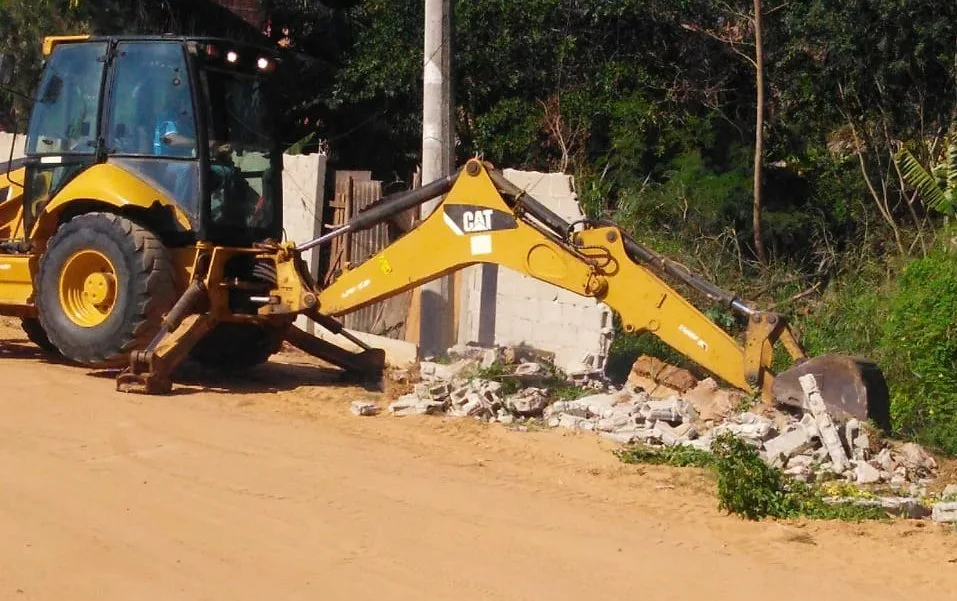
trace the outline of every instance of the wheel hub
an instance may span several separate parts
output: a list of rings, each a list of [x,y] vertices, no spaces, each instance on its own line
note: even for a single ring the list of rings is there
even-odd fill
[[[115,268],[108,258],[100,252],[92,250],[82,250],[73,254],[66,262],[61,273],[59,291],[60,301],[64,312],[71,321],[82,327],[94,327],[103,323],[111,314],[115,305],[117,289]]]

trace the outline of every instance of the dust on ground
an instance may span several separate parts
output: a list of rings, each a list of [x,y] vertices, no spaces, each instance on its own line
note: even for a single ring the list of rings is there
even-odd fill
[[[288,353],[240,378],[214,377],[195,368],[185,369],[173,395],[153,397],[114,393],[113,375],[55,363],[30,346],[16,326],[0,324],[0,378],[6,385],[0,400],[0,599],[130,600],[263,599],[503,599],[707,599],[732,601],[840,598],[845,601],[910,598],[951,600],[957,583],[957,540],[951,528],[931,523],[747,522],[717,511],[713,481],[701,470],[621,465],[610,452],[614,445],[597,437],[559,431],[521,432],[462,419],[431,417],[356,417],[348,411],[352,400],[384,400],[380,392],[339,384],[337,371]]]

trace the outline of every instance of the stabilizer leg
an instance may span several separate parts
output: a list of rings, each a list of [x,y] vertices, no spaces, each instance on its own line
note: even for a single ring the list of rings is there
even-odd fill
[[[207,298],[206,287],[202,281],[194,280],[164,319],[162,327],[146,349],[132,352],[130,356],[130,365],[116,379],[116,390],[123,392],[134,392],[144,394],[165,394],[170,392],[172,388],[171,373],[186,357],[193,346],[215,326],[218,320],[210,314],[195,314],[187,316],[194,308]]]
[[[284,330],[283,335],[284,339],[297,348],[313,356],[337,366],[348,372],[367,378],[380,378],[385,368],[385,351],[381,349],[369,348],[357,353],[351,352],[303,331],[293,324]]]
[[[121,392],[145,394],[168,394],[172,389],[171,374],[180,363],[185,360],[192,347],[215,326],[217,320],[210,315],[191,315],[184,321],[182,326],[170,335],[154,351],[134,351],[131,355],[130,366],[117,377],[116,389]]]

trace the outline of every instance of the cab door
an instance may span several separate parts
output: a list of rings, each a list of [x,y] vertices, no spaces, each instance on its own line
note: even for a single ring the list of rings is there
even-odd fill
[[[104,154],[108,163],[118,166],[146,182],[179,207],[188,216],[194,227],[198,227],[200,198],[200,147],[191,73],[183,44],[175,40],[120,40],[115,47],[109,79],[110,92],[104,98]]]
[[[76,175],[97,162],[100,141],[101,99],[109,45],[105,42],[62,43],[56,47],[47,62],[40,83],[28,128],[26,150],[27,160],[24,187],[24,224],[26,232],[31,232],[36,219],[48,202]]]

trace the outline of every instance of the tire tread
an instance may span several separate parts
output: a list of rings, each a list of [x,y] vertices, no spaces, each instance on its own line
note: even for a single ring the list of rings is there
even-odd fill
[[[71,344],[54,332],[55,325],[44,320],[44,311],[39,312],[41,323],[56,345],[67,358],[83,363],[110,366],[123,364],[131,351],[145,347],[159,330],[164,314],[176,300],[176,294],[172,260],[168,249],[156,235],[146,228],[123,216],[106,212],[91,212],[75,217],[63,224],[49,240],[47,251],[41,259],[38,282],[55,282],[56,278],[51,276],[46,258],[50,251],[69,237],[84,231],[94,231],[104,228],[112,229],[113,238],[124,250],[137,258],[132,264],[134,269],[130,276],[138,284],[133,292],[134,309],[116,340],[111,341],[98,351],[81,344]],[[42,296],[57,292],[40,290],[38,294]]]

